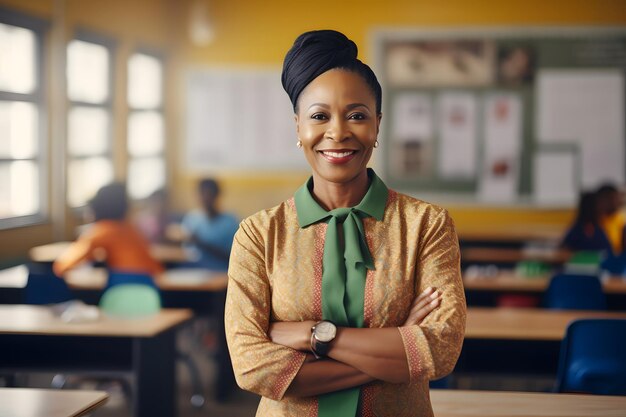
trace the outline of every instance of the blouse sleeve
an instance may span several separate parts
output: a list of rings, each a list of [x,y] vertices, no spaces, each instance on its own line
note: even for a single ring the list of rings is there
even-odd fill
[[[266,270],[264,244],[249,223],[243,222],[235,235],[231,254],[228,274],[229,278],[225,311],[225,326],[227,341],[237,383],[241,388],[275,400],[280,400],[303,364],[306,354],[287,347],[272,343],[267,334],[270,322],[271,292]]]
[[[431,285],[442,293],[440,306],[425,318],[421,324],[399,328],[408,360],[411,383],[425,377],[432,380],[442,378],[453,370],[461,350],[465,332],[466,312],[466,303],[460,271],[460,254],[458,240],[452,220],[446,211],[443,210],[432,219],[428,219],[429,225],[421,237],[422,241],[416,269],[416,294],[420,293]]]

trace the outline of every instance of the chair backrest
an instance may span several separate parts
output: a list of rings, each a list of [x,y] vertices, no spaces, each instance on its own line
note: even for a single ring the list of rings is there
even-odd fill
[[[108,279],[105,291],[112,287],[122,284],[140,284],[147,285],[152,287],[158,291],[158,288],[149,274],[140,273],[134,272],[128,272],[113,270],[108,270]]]
[[[626,395],[626,319],[582,319],[572,322],[567,329],[566,336],[562,342],[560,354],[556,388],[556,392],[581,392],[606,395]]]
[[[159,292],[152,286],[141,284],[128,283],[130,284],[118,284],[106,290],[103,294],[100,300],[99,306],[102,312],[108,315],[120,318],[134,318],[154,314],[161,310],[161,301]]]
[[[559,274],[552,278],[544,297],[544,307],[554,309],[600,310],[606,310],[606,296],[603,291],[599,278],[597,276],[589,275]]]
[[[29,272],[26,285],[24,289],[23,300],[24,304],[34,304],[38,305],[59,303],[68,301],[75,298],[71,291],[64,280],[56,276],[52,271],[51,265],[28,265]]]

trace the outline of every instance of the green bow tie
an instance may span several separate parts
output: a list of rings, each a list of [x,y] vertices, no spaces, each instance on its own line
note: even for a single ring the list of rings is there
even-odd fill
[[[295,193],[295,200],[299,223],[302,228],[324,221],[328,223],[323,256],[322,293],[322,308],[323,318],[345,327],[362,327],[364,323],[364,298],[366,269],[374,270],[374,264],[365,237],[362,218],[373,217],[380,221],[383,217],[388,193],[387,188],[371,169],[367,169],[371,183],[368,191],[360,203],[356,207],[335,209],[329,212],[320,207],[311,195],[312,178]],[[319,415],[321,417],[354,417],[358,406],[360,389],[355,388],[319,396]]]

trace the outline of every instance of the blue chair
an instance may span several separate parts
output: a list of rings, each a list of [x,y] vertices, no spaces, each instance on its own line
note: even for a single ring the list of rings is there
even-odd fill
[[[26,304],[40,305],[61,303],[75,299],[75,298],[65,281],[54,274],[50,265],[33,265],[28,266],[29,272],[27,281],[23,295],[23,302]]]
[[[100,308],[106,313],[113,316],[129,318],[133,318],[151,314],[158,312],[162,305],[159,289],[150,275],[140,273],[109,270],[108,281],[100,301]],[[196,408],[201,408],[205,402],[199,368],[189,353],[177,350],[177,358],[188,368],[192,384],[193,393],[190,402]]]
[[[598,277],[590,275],[560,274],[554,276],[551,280],[544,297],[544,307],[552,309],[598,310],[606,310],[606,296],[603,291],[602,286]]]
[[[147,274],[138,273],[134,272],[126,272],[114,270],[108,270],[108,279],[107,284],[105,288],[105,292],[114,286],[122,284],[133,284],[146,285],[153,288],[157,291],[159,290],[151,276]]]
[[[626,395],[626,319],[582,319],[572,322],[567,329],[566,336],[562,342],[555,391],[560,392],[580,392],[604,395]]]

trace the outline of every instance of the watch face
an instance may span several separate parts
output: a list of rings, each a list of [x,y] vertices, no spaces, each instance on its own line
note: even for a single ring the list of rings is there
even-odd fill
[[[328,321],[320,321],[315,327],[315,335],[316,339],[322,342],[326,343],[331,341],[335,338],[336,334],[336,326],[332,323]]]

